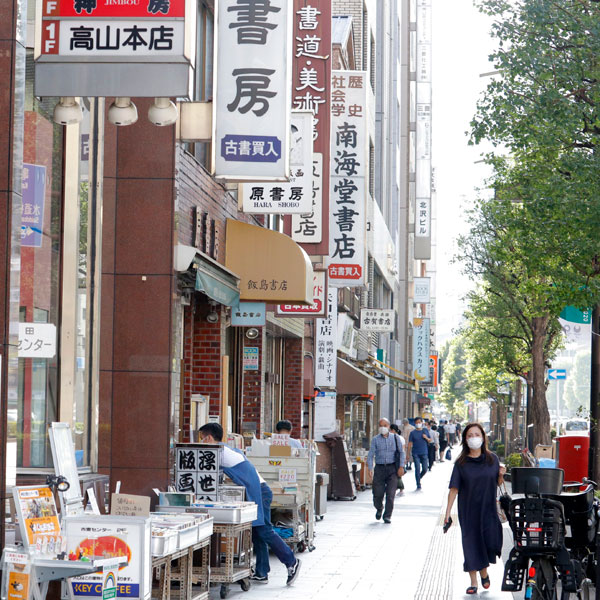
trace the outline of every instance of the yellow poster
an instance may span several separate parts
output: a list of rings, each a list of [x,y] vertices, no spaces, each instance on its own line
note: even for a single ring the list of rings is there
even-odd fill
[[[52,492],[49,487],[23,487],[15,489],[20,510],[20,514],[23,524],[23,528],[26,532],[29,545],[32,546],[39,540],[41,536],[56,540],[60,533],[60,527],[55,500]]]
[[[9,574],[7,594],[7,600],[27,600],[29,592],[29,588],[30,574],[16,571],[11,571]]]

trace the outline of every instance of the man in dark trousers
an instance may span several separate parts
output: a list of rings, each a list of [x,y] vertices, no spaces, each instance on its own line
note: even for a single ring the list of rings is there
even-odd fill
[[[397,434],[390,430],[390,422],[385,417],[379,420],[379,434],[373,438],[367,460],[369,471],[373,480],[372,488],[374,505],[376,509],[376,519],[379,520],[382,516],[385,523],[391,523],[391,517],[393,510],[394,500],[398,485],[398,477],[403,475],[406,458],[402,442]],[[383,508],[383,498],[386,495],[385,510]],[[400,460],[397,460],[397,452]]]
[[[415,429],[410,434],[408,442],[408,454],[412,456],[415,467],[415,474],[417,490],[422,490],[421,480],[428,471],[428,444],[432,441],[423,429],[423,421],[420,416],[415,419]]]

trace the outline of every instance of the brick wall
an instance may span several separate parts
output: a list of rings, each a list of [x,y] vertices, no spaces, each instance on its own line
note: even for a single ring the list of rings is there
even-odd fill
[[[291,421],[296,436],[301,435],[303,423],[302,415],[303,393],[303,338],[285,338],[285,354],[283,380],[284,406],[284,418]]]

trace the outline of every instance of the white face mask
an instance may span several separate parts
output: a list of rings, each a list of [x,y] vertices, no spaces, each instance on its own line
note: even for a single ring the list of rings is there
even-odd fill
[[[423,424],[421,423],[417,423],[416,426],[417,429],[421,429],[423,428]]]
[[[382,435],[387,435],[389,432],[389,428],[387,427],[379,427],[379,433]]]
[[[482,446],[483,442],[483,438],[480,436],[476,436],[478,437],[472,437],[467,439],[467,443],[470,449],[478,449]]]

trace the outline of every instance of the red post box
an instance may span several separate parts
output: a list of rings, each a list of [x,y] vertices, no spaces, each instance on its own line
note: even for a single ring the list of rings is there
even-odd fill
[[[575,481],[580,482],[583,478],[588,476],[588,464],[590,439],[588,435],[583,436],[561,436],[557,437],[558,442],[557,449],[558,454],[557,459],[557,466],[564,470],[564,481]]]

